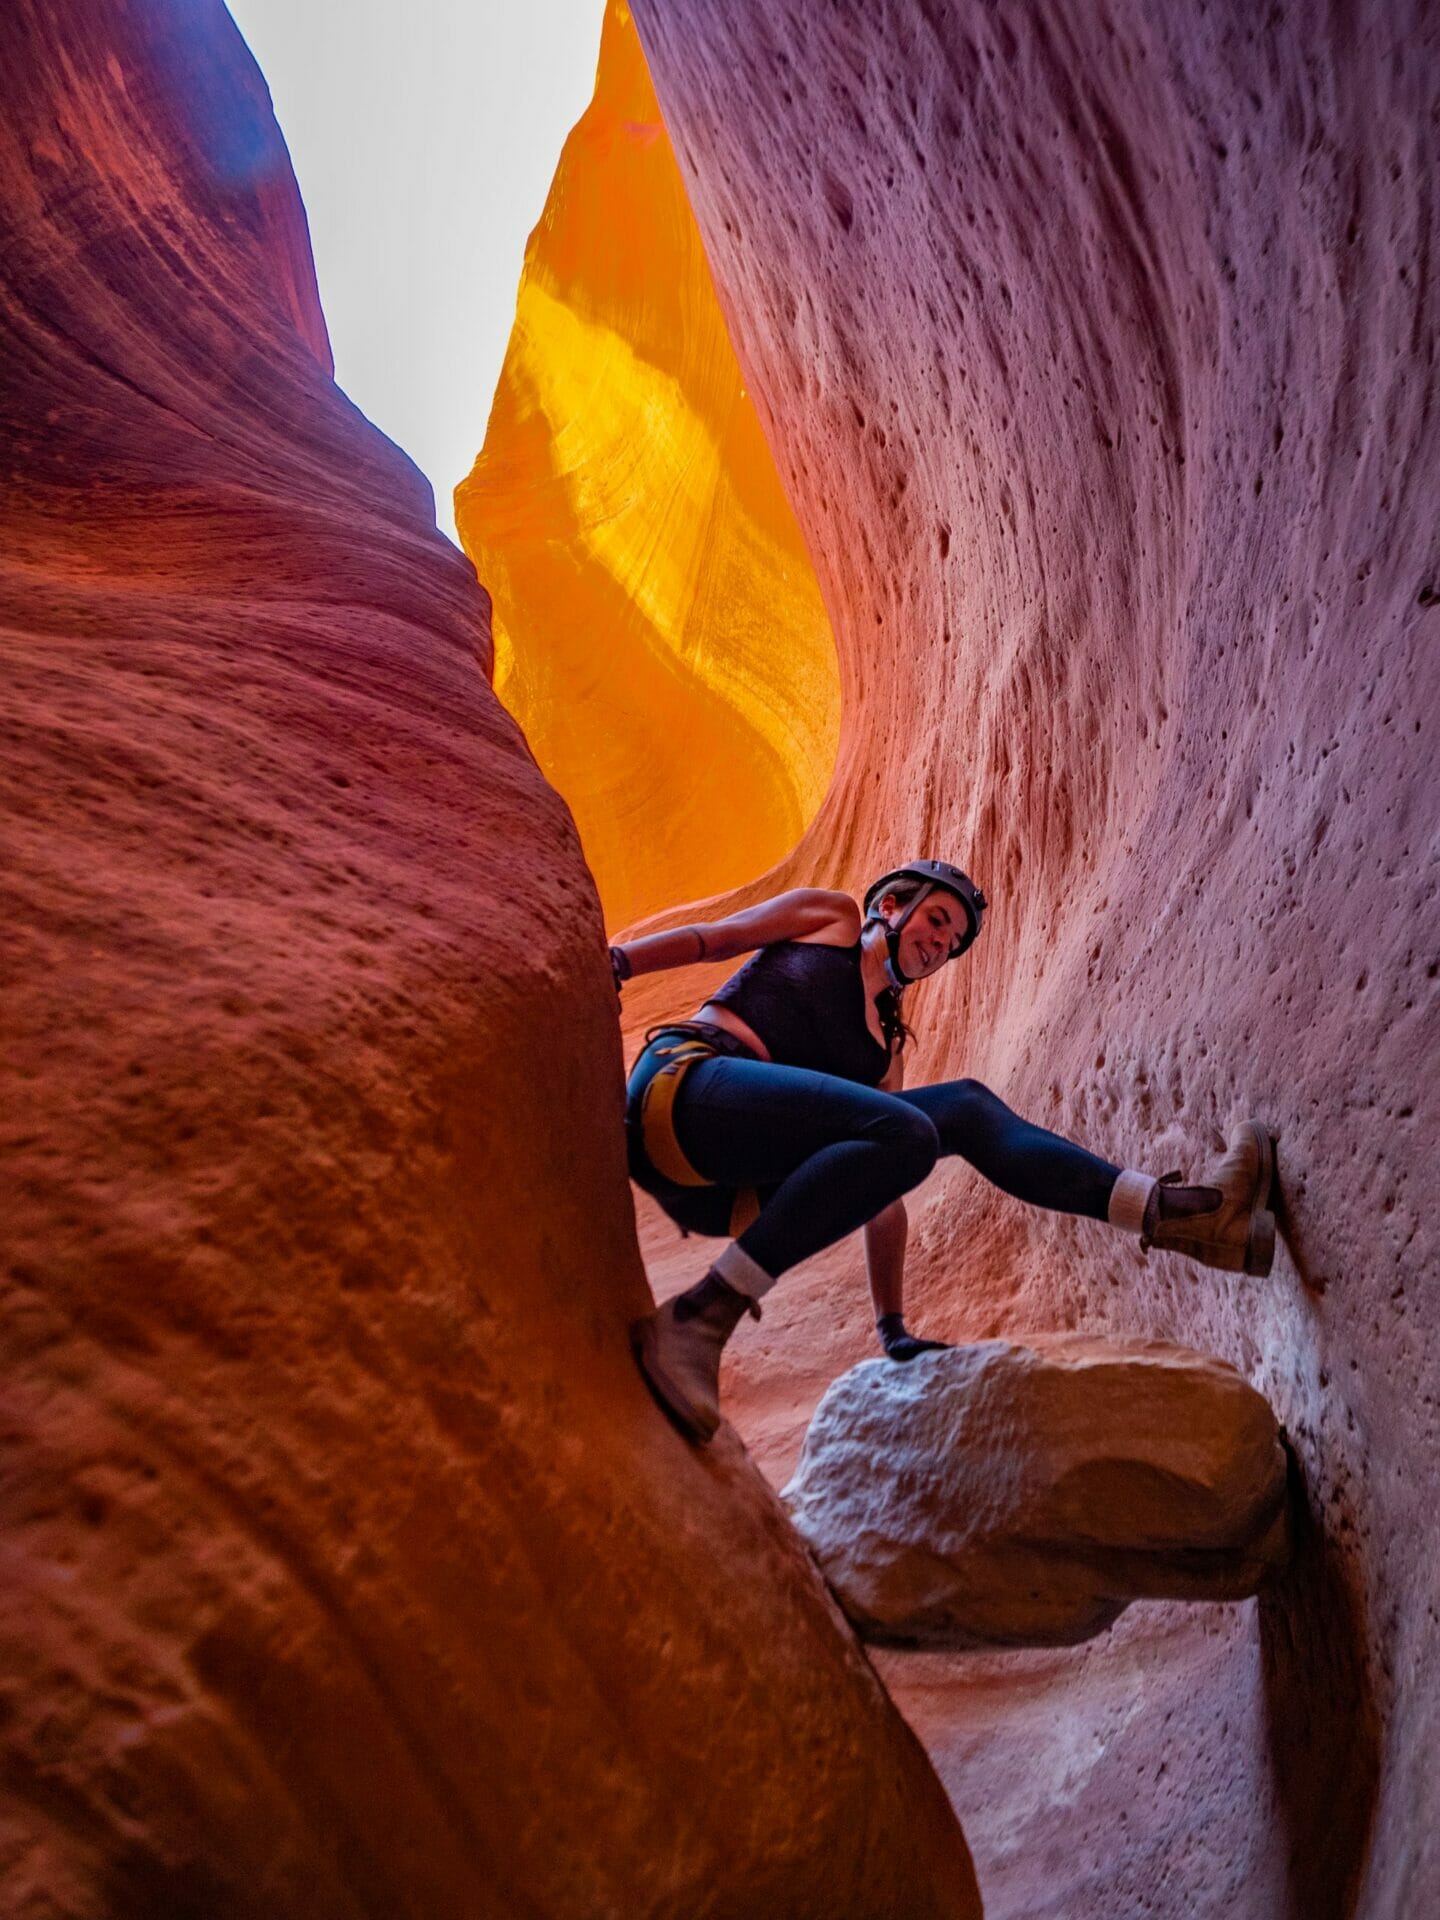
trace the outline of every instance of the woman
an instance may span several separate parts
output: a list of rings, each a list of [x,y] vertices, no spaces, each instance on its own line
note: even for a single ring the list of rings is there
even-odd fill
[[[660,933],[610,949],[617,987],[631,975],[757,951],[688,1021],[652,1030],[629,1078],[626,1123],[631,1175],[684,1230],[732,1239],[699,1283],[635,1325],[636,1358],[660,1403],[689,1437],[708,1442],[717,1426],[720,1352],[744,1311],[759,1317],[759,1301],[783,1271],[863,1226],[877,1330],[886,1355],[901,1363],[945,1343],[917,1338],[904,1327],[902,1284],[907,1219],[902,1196],[926,1177],[941,1154],[959,1154],[1001,1190],[1031,1204],[1099,1219],[1214,1266],[1263,1276],[1273,1259],[1274,1219],[1267,1206],[1274,1164],[1270,1135],[1253,1119],[1236,1128],[1212,1185],[1193,1187],[1119,1168],[1017,1116],[983,1085],[968,1079],[905,1090],[902,992],[964,953],[980,933],[986,901],[960,868],[920,859],[883,876],[866,891],[863,911],[846,893],[809,889],[787,892],[722,920]]]

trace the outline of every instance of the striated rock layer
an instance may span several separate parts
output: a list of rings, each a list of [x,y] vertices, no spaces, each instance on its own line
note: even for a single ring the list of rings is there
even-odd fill
[[[458,531],[495,597],[496,691],[520,722],[544,772],[571,801],[609,925],[618,926],[678,899],[739,885],[784,857],[816,812],[833,770],[839,730],[839,685],[834,642],[807,552],[745,388],[627,6],[609,0],[593,102],[566,143],[545,210],[528,246],[514,326],[480,457],[455,497]]]
[[[818,9],[799,0],[635,0],[636,19],[731,329],[834,618],[845,708],[835,786],[794,856],[765,881],[850,886],[922,846],[969,866],[995,903],[974,956],[909,996],[914,1080],[974,1073],[1028,1114],[1153,1171],[1200,1168],[1228,1117],[1253,1108],[1279,1128],[1284,1247],[1264,1284],[1140,1255],[1101,1227],[1031,1214],[949,1165],[912,1202],[910,1303],[918,1326],[959,1339],[1060,1330],[1177,1340],[1232,1360],[1271,1402],[1293,1438],[1316,1518],[1298,1569],[1273,1598],[1177,1627],[1137,1614],[1118,1652],[1076,1655],[1053,1715],[1032,1688],[1006,1723],[1003,1687],[918,1678],[907,1697],[968,1824],[991,1915],[1406,1916],[1440,1908],[1440,1839],[1429,1813],[1440,1728],[1440,1626],[1434,1583],[1440,1349],[1430,1162],[1440,1123],[1433,1059],[1440,946],[1433,851],[1440,573],[1435,395],[1438,15],[1421,3],[1252,9],[1236,0],[1123,0],[1101,9],[959,0]],[[727,1403],[780,1479],[825,1379],[873,1349],[857,1242],[795,1274],[737,1340]],[[695,1005],[700,978],[676,973],[634,994],[634,1024]],[[694,1277],[701,1253],[646,1224],[657,1282]]]
[[[1253,1595],[1288,1562],[1287,1461],[1275,1418],[1262,1398],[1225,1364],[1172,1345],[1071,1340],[981,1343],[925,1354],[903,1367],[874,1359],[831,1385],[810,1424],[797,1474],[784,1491],[785,1503],[848,1617],[872,1644],[942,1649],[1073,1644],[1105,1631],[1134,1599],[1232,1600]]]
[[[0,865],[5,1035],[0,1666],[4,1680],[0,1909],[48,1920],[262,1917],[975,1914],[966,1848],[935,1777],[817,1578],[773,1495],[733,1446],[697,1457],[667,1428],[633,1371],[625,1324],[648,1303],[625,1190],[619,1048],[598,903],[570,819],[487,684],[486,601],[467,562],[436,534],[425,483],[333,388],[298,197],[262,82],[221,5],[205,0],[14,0],[0,14],[0,609],[5,840]]]

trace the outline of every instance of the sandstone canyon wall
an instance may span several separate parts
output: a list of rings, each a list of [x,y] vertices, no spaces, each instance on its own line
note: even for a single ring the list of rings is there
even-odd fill
[[[844,723],[835,785],[799,847],[762,885],[863,883],[919,849],[961,861],[992,895],[991,923],[971,958],[910,996],[921,1041],[911,1079],[977,1074],[1024,1111],[1130,1165],[1199,1168],[1228,1120],[1253,1109],[1280,1133],[1284,1246],[1266,1283],[1199,1272],[1077,1223],[1028,1214],[948,1166],[913,1200],[910,1296],[923,1329],[962,1338],[1066,1330],[1182,1340],[1235,1361],[1285,1420],[1308,1493],[1312,1529],[1294,1580],[1260,1606],[1132,1619],[1084,1655],[883,1663],[966,1819],[991,1915],[1411,1916],[1440,1908],[1433,1771],[1440,1731],[1440,1612],[1434,1577],[1439,1316],[1430,1175],[1437,1125],[1435,772],[1440,575],[1436,351],[1437,14],[1432,6],[1127,0],[1098,8],[943,0],[818,7],[799,0],[636,0],[635,15],[740,359],[817,568],[839,647]],[[736,1342],[726,1401],[770,1473],[784,1476],[825,1378],[873,1349],[857,1245],[793,1274]],[[695,1006],[710,976],[695,970],[627,987],[628,1029]],[[651,1271],[663,1287],[695,1275],[703,1256],[642,1207]]]
[[[436,534],[427,486],[333,387],[299,199],[261,80],[222,7],[205,0],[13,0],[0,16],[0,385],[5,842],[0,874],[6,1086],[3,1108],[3,1804],[0,1906],[28,1920],[280,1916],[975,1914],[966,1848],[936,1779],[808,1563],[769,1489],[733,1444],[697,1457],[665,1426],[630,1364],[625,1323],[648,1303],[624,1181],[620,1046],[598,902],[570,819],[488,685],[487,604],[468,563]]]
[[[609,926],[747,881],[786,855],[816,812],[833,771],[840,721],[835,647],[812,567],[739,370],[628,8],[611,0],[605,19],[594,100],[566,143],[544,213],[529,242],[512,334],[478,462],[455,496],[459,535],[495,598],[496,692],[520,722],[542,768],[571,802]]]

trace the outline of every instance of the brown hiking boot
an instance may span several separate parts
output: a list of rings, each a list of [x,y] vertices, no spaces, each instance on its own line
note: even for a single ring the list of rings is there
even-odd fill
[[[726,1342],[746,1310],[759,1317],[758,1305],[714,1275],[631,1325],[631,1341],[637,1362],[658,1403],[687,1437],[703,1445],[713,1437],[721,1421],[718,1398],[720,1357]]]
[[[1272,1268],[1275,1237],[1274,1215],[1268,1208],[1274,1172],[1274,1150],[1271,1135],[1261,1123],[1250,1118],[1235,1128],[1229,1137],[1227,1153],[1207,1186],[1179,1186],[1179,1173],[1166,1174],[1156,1186],[1146,1212],[1140,1247],[1179,1252],[1209,1266],[1263,1278]]]

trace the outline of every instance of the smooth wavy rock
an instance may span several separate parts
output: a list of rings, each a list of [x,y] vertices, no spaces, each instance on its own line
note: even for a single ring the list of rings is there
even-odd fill
[[[626,1322],[649,1305],[625,1185],[620,1047],[599,906],[570,817],[488,684],[487,602],[468,562],[436,533],[427,484],[333,387],[300,202],[262,81],[219,0],[11,0],[0,12],[0,557],[3,1015],[0,1576],[0,1911],[29,1920],[524,1920],[634,1916],[977,1914],[965,1844],[939,1785],[766,1488],[733,1446],[697,1458],[652,1406],[627,1351]]]
[[[834,769],[841,713],[834,640],[807,550],[738,364],[627,5],[608,0],[593,101],[567,140],[544,211],[528,245],[514,325],[478,461],[455,495],[458,532],[495,598],[496,692],[518,719],[546,775],[570,800],[610,927],[620,927],[675,900],[730,889],[782,860],[817,812]]]
[[[1289,1559],[1285,1455],[1275,1417],[1260,1396],[1227,1364],[1163,1343],[1043,1342],[1025,1346],[996,1341],[924,1355],[910,1365],[868,1361],[828,1389],[809,1428],[798,1472],[783,1496],[836,1596],[863,1638],[880,1644],[944,1649],[1074,1644],[1105,1630],[1134,1599],[1233,1600],[1253,1595]]]

